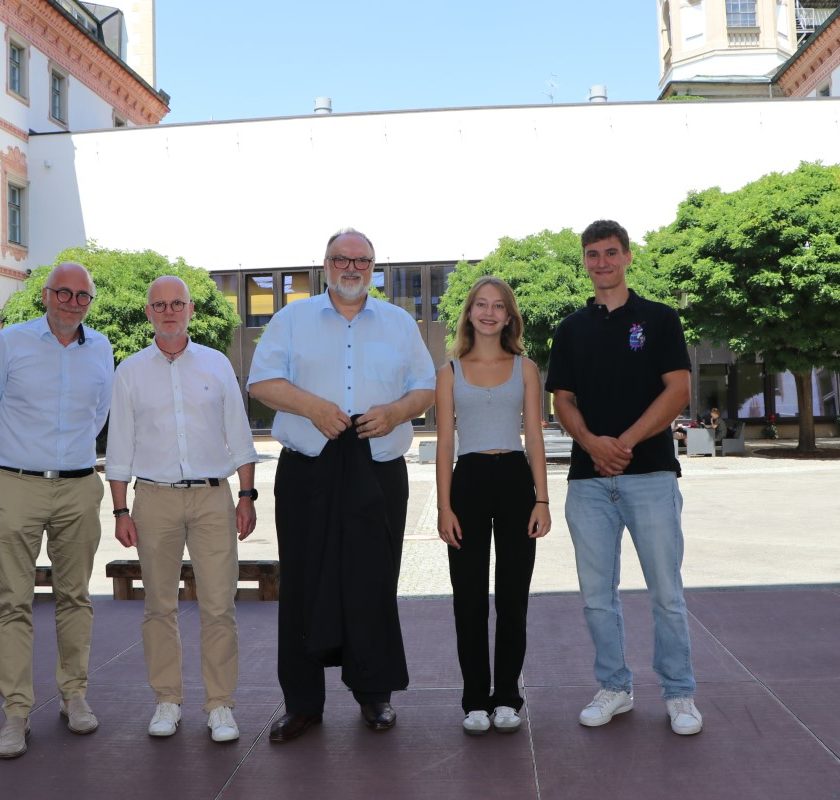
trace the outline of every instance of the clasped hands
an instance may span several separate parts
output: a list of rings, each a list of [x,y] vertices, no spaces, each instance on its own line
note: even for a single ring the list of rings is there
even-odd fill
[[[351,417],[336,404],[320,398],[312,408],[309,418],[319,431],[329,439],[335,439],[353,424]],[[359,437],[365,439],[385,436],[393,430],[401,421],[390,404],[372,406],[367,412],[356,419],[355,426]]]
[[[592,459],[595,470],[603,477],[611,477],[622,474],[629,464],[633,456],[632,448],[622,441],[621,437],[597,436],[588,443],[587,451]]]

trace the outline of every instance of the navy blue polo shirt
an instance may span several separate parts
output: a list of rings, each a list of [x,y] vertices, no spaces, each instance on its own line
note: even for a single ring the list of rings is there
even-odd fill
[[[611,312],[590,297],[587,306],[564,318],[554,335],[546,383],[546,391],[564,390],[572,392],[588,429],[594,434],[617,437],[638,420],[664,388],[661,375],[678,370],[690,370],[690,361],[681,324],[677,312],[665,304],[641,298],[631,290],[627,303]],[[671,430],[670,426],[634,447],[633,458],[623,474],[642,474],[657,471],[673,471],[680,475],[679,461],[675,457]],[[588,454],[575,442],[573,446],[569,480],[599,477]]]

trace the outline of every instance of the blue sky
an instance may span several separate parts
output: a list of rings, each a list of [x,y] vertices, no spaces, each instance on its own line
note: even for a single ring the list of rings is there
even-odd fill
[[[156,0],[157,84],[171,95],[171,112],[163,122],[167,123],[311,114],[315,96],[331,96],[335,113],[468,106],[537,104],[554,103],[586,102],[590,85],[606,84],[611,101],[654,100],[658,93],[658,38],[655,0],[520,0],[514,3],[497,0],[345,0],[246,0],[242,2],[215,0]]]

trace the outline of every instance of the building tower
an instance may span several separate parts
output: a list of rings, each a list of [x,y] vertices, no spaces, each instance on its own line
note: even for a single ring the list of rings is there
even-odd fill
[[[660,30],[660,100],[675,95],[694,95],[708,98],[769,97],[780,92],[771,80],[776,72],[796,51],[804,39],[818,28],[840,5],[836,0],[657,0]]]

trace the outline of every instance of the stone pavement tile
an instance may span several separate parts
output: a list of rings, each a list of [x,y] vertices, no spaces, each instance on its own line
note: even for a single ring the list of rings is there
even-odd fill
[[[329,692],[323,724],[310,730],[302,739],[280,746],[268,743],[266,735],[236,772],[221,798],[264,797],[267,787],[284,800],[320,798],[399,798],[403,800],[503,800],[537,798],[529,737],[522,734],[502,735],[491,732],[485,737],[466,737],[461,727],[460,691],[428,689],[396,693],[393,701],[397,714],[397,725],[388,732],[373,732],[365,727],[353,698],[346,692]]]
[[[686,738],[672,733],[657,686],[642,686],[635,691],[635,708],[602,727],[590,728],[579,725],[576,717],[589,698],[581,698],[579,690],[559,687],[527,689],[528,712],[534,745],[535,765],[541,800],[602,800],[607,797],[661,800],[785,800],[835,797],[840,780],[840,764],[778,700],[757,683],[704,683],[697,704],[704,716],[704,732]]]

